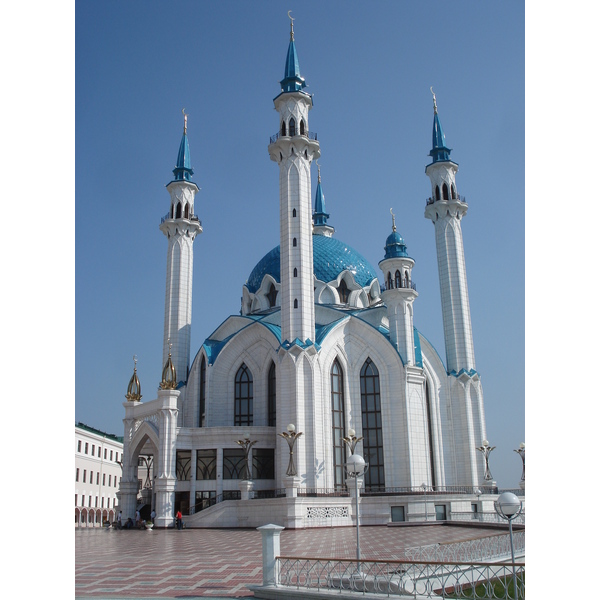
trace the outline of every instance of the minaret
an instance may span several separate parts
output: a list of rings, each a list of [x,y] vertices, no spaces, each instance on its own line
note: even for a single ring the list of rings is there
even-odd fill
[[[325,203],[325,199],[321,184],[321,168],[317,161],[318,173],[318,183],[315,195],[315,206],[313,214],[313,233],[317,235],[322,235],[326,237],[332,237],[335,230],[333,227],[327,224],[329,216],[326,212]]]
[[[408,256],[405,242],[396,229],[395,218],[391,208],[392,218],[392,232],[386,240],[384,259],[379,262],[379,266],[384,273],[385,289],[382,293],[382,298],[387,307],[391,342],[395,346],[406,365],[415,365],[415,357],[413,319],[413,303],[418,295],[412,280],[412,269],[414,265],[414,260]]]
[[[281,336],[283,342],[293,342],[297,340],[304,344],[308,340],[315,342],[315,328],[312,235],[311,178],[310,169],[312,160],[320,157],[320,147],[315,134],[309,132],[308,113],[313,104],[311,95],[301,90],[307,85],[300,73],[294,39],[293,20],[291,16],[291,33],[286,61],[284,78],[281,82],[281,92],[274,100],[275,109],[279,112],[279,132],[272,137],[268,150],[271,159],[279,164],[280,216]]]
[[[425,216],[434,223],[443,318],[447,365],[448,373],[472,372],[476,370],[472,334],[467,282],[461,225],[461,220],[466,213],[468,207],[463,197],[459,196],[456,191],[455,176],[459,166],[449,159],[451,151],[446,145],[445,137],[439,119],[435,94],[433,94],[434,112],[432,149],[429,154],[434,161],[426,167],[425,171],[431,181],[433,195],[427,201]]]
[[[199,188],[191,179],[193,172],[191,166],[189,144],[187,134],[187,116],[184,111],[184,127],[174,174],[174,179],[166,186],[171,198],[169,212],[161,221],[160,229],[168,238],[167,266],[163,350],[163,365],[171,359],[179,380],[186,382],[189,365],[192,297],[193,257],[193,242],[197,234],[202,232],[202,226],[194,212],[194,197]]]

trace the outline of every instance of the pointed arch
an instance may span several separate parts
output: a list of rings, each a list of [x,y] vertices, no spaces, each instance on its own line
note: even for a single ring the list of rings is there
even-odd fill
[[[184,214],[184,218],[189,219],[189,203],[186,203],[185,205]]]
[[[253,425],[253,379],[252,374],[246,364],[242,363],[236,374],[235,379],[234,419],[234,426]]]
[[[369,469],[365,475],[365,487],[374,490],[385,489],[384,451],[380,396],[379,371],[369,356],[362,367],[360,373],[361,404],[363,447],[365,461],[369,462]]]
[[[276,426],[276,367],[274,362],[272,360],[268,375],[267,395],[268,393],[267,404],[268,409],[267,422],[268,426]]]
[[[434,454],[433,434],[432,411],[432,406],[431,391],[428,378],[426,378],[425,383],[426,420],[428,430],[427,435],[429,450],[429,462],[431,477],[431,485],[435,488],[437,484],[436,480],[436,476]]]
[[[200,367],[199,388],[199,416],[198,427],[206,427],[206,416],[205,412],[206,408],[206,359],[203,354]]]
[[[442,189],[443,199],[445,200],[449,200],[449,192],[448,187],[446,183],[444,183]]]
[[[281,136],[286,136],[286,124],[284,120],[282,120],[281,125]]]
[[[436,185],[435,192],[435,196],[436,200],[440,200],[441,199],[440,194],[440,190],[438,185]]]
[[[296,134],[296,124],[295,120],[292,116],[289,121],[289,136],[293,138]]]
[[[300,121],[300,135],[306,135],[304,118],[303,120],[302,118]]]
[[[347,304],[349,300],[350,291],[344,279],[341,279],[338,287],[339,301],[343,304]]]
[[[345,423],[344,378],[344,374],[337,356],[332,365],[330,374],[331,388],[332,434],[332,438],[334,487],[340,490],[344,485],[344,466],[346,462],[346,450],[343,438],[345,435]]]
[[[181,217],[182,212],[181,203],[179,202],[177,203],[176,212],[176,219],[180,219]]]
[[[267,295],[267,299],[269,304],[269,308],[272,308],[276,306],[277,291],[275,285],[271,283],[268,294]]]
[[[402,287],[401,278],[401,274],[399,270],[396,270],[395,275],[395,286],[396,288],[400,288]]]

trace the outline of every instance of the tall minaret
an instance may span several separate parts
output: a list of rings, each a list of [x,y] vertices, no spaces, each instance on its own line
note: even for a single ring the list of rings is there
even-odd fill
[[[189,144],[187,134],[187,116],[184,111],[184,128],[173,179],[167,186],[171,199],[169,212],[162,220],[160,229],[168,238],[164,331],[162,364],[166,364],[170,356],[179,381],[187,381],[190,353],[190,341],[192,298],[193,256],[193,242],[197,234],[202,232],[202,226],[194,212],[194,197],[199,188],[191,179],[193,172],[191,166]]]
[[[392,232],[386,240],[384,259],[379,262],[379,266],[384,273],[385,289],[382,294],[382,298],[387,307],[389,320],[390,340],[400,354],[405,365],[415,365],[415,351],[413,321],[413,303],[418,295],[412,280],[412,269],[414,265],[414,260],[408,256],[405,242],[396,229],[395,218],[391,208],[392,218]]]
[[[445,138],[438,115],[436,99],[432,89],[434,109],[432,156],[433,162],[426,167],[425,171],[431,181],[432,189],[432,196],[427,202],[425,217],[431,219],[435,227],[438,268],[441,296],[447,364],[448,373],[472,372],[476,371],[472,334],[467,282],[461,226],[461,219],[466,214],[468,206],[463,197],[459,196],[456,191],[455,176],[459,166],[448,158],[451,151],[446,145]]]
[[[279,132],[272,137],[268,150],[271,159],[279,164],[280,210],[280,222],[281,332],[282,342],[293,342],[298,339],[302,343],[315,340],[315,328],[311,198],[311,162],[320,156],[320,148],[315,135],[309,132],[308,113],[313,104],[311,95],[301,90],[307,85],[300,73],[294,39],[293,20],[291,16],[291,33],[286,61],[284,78],[281,82],[281,92],[274,100],[275,109],[279,112]]]

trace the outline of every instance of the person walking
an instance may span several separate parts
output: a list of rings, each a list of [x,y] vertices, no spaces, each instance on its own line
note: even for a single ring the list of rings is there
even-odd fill
[[[151,520],[154,525],[155,519],[156,514],[154,508],[151,513]]]
[[[180,510],[178,510],[176,516],[177,529],[180,530],[182,529],[182,514]]]
[[[122,529],[122,511],[119,511],[118,515],[117,516],[117,527],[118,529]]]

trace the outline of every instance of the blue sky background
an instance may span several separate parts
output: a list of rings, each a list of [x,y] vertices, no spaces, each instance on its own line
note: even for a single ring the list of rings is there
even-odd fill
[[[492,473],[502,487],[516,486],[520,478],[520,459],[513,451],[524,438],[524,8],[522,3],[444,2],[222,2],[76,2],[76,122],[75,285],[76,299],[75,420],[122,435],[123,401],[136,353],[144,400],[153,400],[160,379],[167,241],[157,227],[170,206],[165,186],[171,179],[182,131],[182,107],[186,108],[194,179],[201,189],[194,204],[205,231],[195,242],[192,342],[193,357],[206,337],[229,315],[239,312],[242,287],[259,258],[279,243],[278,171],[267,155],[268,137],[279,130],[272,100],[279,92],[289,38],[288,8],[292,10],[300,69],[315,97],[309,128],[319,134],[322,182],[334,235],[360,252],[377,268],[391,226],[390,207],[396,212],[398,228],[416,262],[413,274],[420,295],[415,304],[415,324],[445,358],[433,225],[422,216],[431,187],[423,169],[429,162],[433,115],[430,85],[435,91],[447,142],[458,165],[457,188],[470,205],[463,229],[477,366],[484,386],[488,438],[497,448],[491,458]]]

